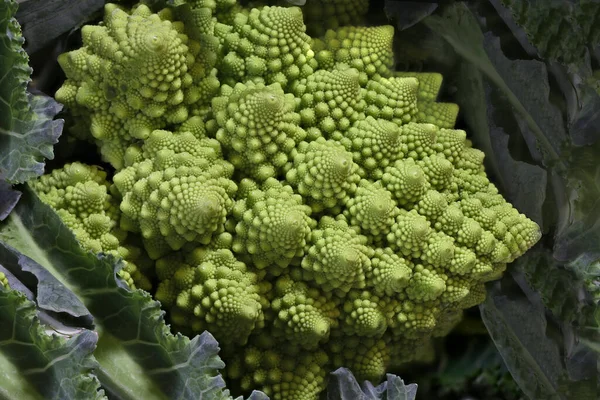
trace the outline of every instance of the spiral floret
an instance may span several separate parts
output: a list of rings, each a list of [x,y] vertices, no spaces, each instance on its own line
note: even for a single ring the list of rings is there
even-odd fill
[[[394,28],[389,25],[372,27],[344,27],[334,30],[328,30],[322,38],[314,41],[313,45],[320,68],[330,68],[337,63],[346,63],[371,78],[375,75],[390,76],[394,60],[393,47]]]
[[[376,119],[370,116],[355,124],[340,141],[343,144],[347,151],[352,152],[355,163],[361,166],[359,172],[362,177],[374,180],[379,179],[383,176],[384,169],[398,160],[403,158],[407,151],[407,147],[403,140],[400,127],[394,123],[381,119]]]
[[[395,221],[396,217],[400,212],[393,199],[392,194],[379,184],[365,180],[361,180],[357,188],[355,195],[346,202],[345,209],[343,214],[351,225],[359,227],[362,234],[374,240],[381,237],[386,234]]]
[[[274,177],[289,160],[291,151],[306,137],[306,132],[298,125],[300,121],[300,115],[294,112],[295,104],[293,95],[284,93],[279,84],[268,85],[248,83],[244,84],[238,83],[232,88],[226,86],[222,88],[222,96],[213,99],[216,121],[219,127],[215,137],[228,152],[228,158],[237,169],[244,169],[253,178],[261,181],[269,177]]]
[[[379,297],[373,295],[368,291],[350,291],[347,295],[341,309],[341,324],[340,328],[343,333],[350,336],[355,335],[363,337],[379,337],[383,334],[387,327],[386,322],[386,317]]]
[[[332,360],[334,367],[345,367],[350,369],[358,381],[368,380],[373,381],[377,381],[384,375],[391,360],[391,354],[389,342],[386,338],[365,338],[354,336],[341,336],[334,341],[331,346]]]
[[[407,260],[401,257],[389,247],[384,248],[376,248],[373,256],[371,260],[372,267],[366,276],[366,286],[376,294],[380,296],[386,295],[392,297],[402,291],[408,284],[412,275],[412,266]]]
[[[316,226],[316,222],[310,218],[311,208],[302,203],[302,196],[293,193],[292,187],[283,185],[277,180],[271,177],[262,185],[262,189],[251,190],[239,197],[232,211],[231,229],[235,234],[232,247],[233,251],[250,259],[256,268],[263,269],[268,267],[271,272],[287,267],[294,258],[303,256],[304,252],[311,229]],[[251,183],[245,181],[245,185],[241,185],[242,190]]]
[[[339,64],[333,69],[321,69],[305,78],[294,83],[291,87],[291,91],[299,100],[299,112],[301,116],[302,125],[306,130],[316,129],[325,137],[329,139],[341,140],[345,133],[356,123],[364,119],[367,105],[365,98],[365,90],[361,88],[359,71],[344,64]]]
[[[202,142],[190,134],[155,131],[151,136],[151,140],[142,146],[141,150],[136,148],[131,149],[131,153],[156,153],[154,158],[133,163],[115,175],[114,182],[122,197],[120,208],[122,212],[121,227],[126,230],[141,233],[147,251],[151,258],[156,259],[165,255],[170,249],[177,250],[189,242],[209,243],[213,235],[223,232],[227,216],[233,207],[233,198],[238,186],[230,179],[233,173],[233,167],[228,162],[216,158],[214,149],[205,147]],[[186,140],[186,146],[175,150],[185,150],[177,154],[171,146],[172,142],[178,142],[183,136]],[[196,156],[192,155],[209,153],[212,157]]]
[[[159,259],[156,264],[161,281],[156,293],[156,298],[170,311],[173,324],[180,330],[196,334],[208,329],[223,344],[245,344],[250,334],[255,330],[264,327],[263,302],[261,298],[256,276],[247,270],[246,265],[236,259],[229,249],[215,249],[195,248],[184,258],[176,254]]]
[[[422,169],[412,158],[408,158],[396,161],[393,165],[385,168],[381,181],[383,185],[393,196],[398,205],[408,209],[414,204],[418,202],[425,194],[430,186]]]
[[[288,276],[282,276],[275,284],[276,298],[270,302],[273,314],[273,332],[275,337],[281,337],[300,347],[307,349],[313,349],[329,339],[331,329],[337,327],[339,312],[335,302],[316,289],[308,286],[302,282],[295,282]]]
[[[418,122],[416,117],[419,109],[419,105],[417,101],[417,91],[419,83],[417,79],[411,78],[389,77],[391,78],[378,77],[371,80],[369,80],[366,86],[366,101],[368,105],[366,112],[367,115],[393,122],[399,126],[412,122]]]
[[[242,390],[250,392],[258,387],[272,400],[314,400],[326,388],[326,377],[329,371],[329,358],[326,352],[320,350],[306,351],[300,348],[276,340],[266,335],[251,338],[251,346],[246,346],[240,353],[235,355],[226,366],[227,377],[239,383]]]
[[[360,177],[358,173],[358,167],[352,159],[352,154],[346,151],[342,145],[334,141],[319,138],[311,143],[301,142],[293,154],[293,160],[286,174],[286,182],[294,188],[296,192],[303,196],[315,213],[344,204],[356,190]]]
[[[224,82],[232,86],[237,82],[260,78],[267,84],[278,83],[285,87],[295,81],[312,75],[317,65],[311,45],[311,38],[307,35],[302,12],[299,7],[264,7],[251,9],[249,13],[237,13],[233,19],[232,25],[218,24],[215,29],[215,34],[222,42],[224,56],[219,63],[219,68]]]
[[[309,0],[308,7],[304,7],[305,20],[309,34],[314,37],[322,36],[329,29],[336,29],[342,26],[351,25],[361,25],[369,7],[369,0]]]
[[[420,215],[415,210],[407,211],[401,208],[400,212],[386,237],[388,243],[394,249],[405,256],[415,257],[419,257],[427,247],[428,240],[432,233],[430,222],[424,217]]]
[[[367,238],[359,234],[344,221],[336,221],[329,217],[323,217],[319,222],[317,229],[311,232],[308,251],[301,263],[304,279],[313,281],[326,291],[347,292],[353,288],[365,288],[365,274],[372,268],[370,259],[375,251],[367,245]]]
[[[440,128],[446,128],[450,129],[454,127],[459,110],[458,105],[453,103],[436,102],[443,80],[442,74],[432,72],[395,72],[394,76],[415,78],[419,81],[417,95],[418,107],[417,122],[428,123],[434,124]]]

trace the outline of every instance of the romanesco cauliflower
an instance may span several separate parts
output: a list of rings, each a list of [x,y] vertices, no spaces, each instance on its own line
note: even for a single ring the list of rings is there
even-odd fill
[[[131,10],[108,4],[102,25],[83,27],[83,47],[59,56],[67,80],[55,96],[69,108],[80,132],[97,141],[103,159],[116,170],[112,179],[98,167],[70,164],[32,183],[42,199],[56,209],[87,250],[118,253],[132,266],[139,262],[125,250],[128,238],[138,238],[155,268],[155,296],[167,311],[174,329],[191,335],[208,329],[222,343],[227,377],[241,393],[259,388],[276,400],[314,400],[325,387],[327,372],[341,366],[349,367],[359,379],[380,380],[391,366],[407,362],[427,353],[430,338],[447,334],[461,317],[462,310],[485,300],[485,282],[499,278],[507,265],[540,240],[539,227],[504,200],[483,170],[483,153],[473,148],[464,131],[453,128],[459,108],[454,104],[435,102],[443,79],[438,73],[394,72],[393,28],[352,26],[367,9],[363,0],[346,3],[311,0],[305,16],[300,8],[269,5],[248,9],[232,0],[176,0],[176,5],[189,4],[185,16],[170,8],[155,12],[141,3]],[[338,14],[315,38],[308,36],[303,17],[316,18],[310,5],[317,3],[325,15]],[[133,269],[122,277],[145,289],[150,286]]]

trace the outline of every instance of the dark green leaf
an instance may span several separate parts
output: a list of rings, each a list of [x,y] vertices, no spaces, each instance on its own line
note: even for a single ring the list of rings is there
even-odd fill
[[[489,332],[512,375],[526,395],[532,399],[545,399],[552,400],[565,399],[558,390],[559,382],[563,379],[564,369],[558,344],[546,336],[546,321],[543,308],[530,302],[520,291],[518,287],[511,281],[511,277],[507,276],[501,282],[495,282],[490,288],[487,299],[480,307],[483,320]]]
[[[391,374],[387,374],[387,380],[376,387],[366,380],[361,387],[354,376],[351,371],[345,368],[339,368],[331,373],[330,379],[328,384],[327,397],[328,400],[414,400],[417,392],[417,384],[405,385],[403,381],[398,376]]]
[[[593,258],[600,258],[600,166],[597,161],[600,153],[600,144],[596,142],[595,146],[590,146],[572,149],[570,168],[562,183],[566,197],[566,204],[559,211],[559,222],[554,247],[554,255],[558,260],[566,262],[572,261],[581,255],[588,254]],[[556,190],[562,190],[559,186]]]
[[[92,15],[103,7],[105,1],[101,0],[25,0],[20,3],[17,18],[23,27],[23,34],[27,41],[26,47],[28,52],[31,54],[45,47],[62,34],[80,26],[89,19]]]
[[[105,399],[104,392],[99,389],[99,382],[92,373],[98,365],[92,355],[97,339],[97,334],[86,330],[68,339],[59,336],[46,334],[37,317],[35,305],[19,292],[12,290],[0,289],[0,363],[0,369],[4,372],[0,376],[0,393],[3,398],[19,400],[26,399],[84,400],[93,399]]]
[[[386,16],[396,25],[399,30],[403,30],[415,25],[424,18],[432,14],[438,7],[437,2],[424,2],[396,0],[385,0],[384,9]]]
[[[578,71],[570,73],[570,77],[576,93],[576,97],[574,107],[574,111],[570,113],[568,130],[574,145],[581,146],[590,145],[596,143],[600,138],[600,92],[593,86],[596,78],[592,76],[591,67],[580,67]]]
[[[4,180],[0,176],[0,222],[7,218],[10,213],[19,200],[21,195],[21,193],[13,189],[12,189],[11,185]]]
[[[584,58],[588,47],[598,43],[598,28],[597,19],[600,14],[600,3],[594,0],[590,1],[575,1],[551,0],[547,1],[525,0],[490,0],[513,34],[530,54],[534,54],[546,60],[558,61],[564,64],[578,63]]]
[[[13,0],[0,0],[0,116],[0,173],[8,182],[23,182],[42,174],[44,166],[44,158],[53,159],[53,147],[61,133],[64,121],[53,119],[62,107],[51,98],[43,95],[32,95],[26,91],[30,79],[31,69],[28,65],[28,57],[22,47],[23,41],[19,25],[13,17],[17,7]]]
[[[0,259],[5,267],[22,281],[26,281],[28,277],[24,275],[21,271],[33,274],[37,281],[29,284],[36,294],[36,300],[38,307],[44,310],[59,313],[66,313],[76,317],[85,317],[82,321],[86,325],[91,325],[92,317],[89,312],[79,298],[73,293],[49,271],[33,260],[21,254],[11,247],[6,245],[0,241]]]

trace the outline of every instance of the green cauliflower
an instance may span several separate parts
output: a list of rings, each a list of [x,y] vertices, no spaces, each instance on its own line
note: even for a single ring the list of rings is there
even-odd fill
[[[103,158],[116,168],[122,168],[125,149],[137,139],[146,139],[153,130],[184,122],[213,97],[219,86],[215,70],[210,64],[211,55],[197,42],[191,40],[183,33],[184,25],[180,22],[172,21],[173,14],[167,9],[155,15],[144,5],[140,5],[129,13],[114,4],[106,4],[104,24],[99,26],[87,25],[82,28],[83,47],[61,55],[58,60],[68,78],[56,94],[56,99],[71,108],[78,115],[84,116],[87,122],[86,127],[99,145]]]
[[[392,353],[390,350],[391,344],[389,339],[385,337],[376,338],[372,337],[350,336],[340,336],[331,341],[331,345],[328,350],[331,355],[331,364],[337,366],[343,366],[350,369],[354,374],[364,380],[378,381],[384,376],[391,361]]]
[[[367,106],[364,94],[364,89],[360,87],[359,73],[355,68],[351,68],[346,64],[338,64],[331,70],[320,69],[306,78],[294,82],[291,86],[291,91],[300,101],[300,113],[302,121],[302,126],[311,131],[309,137],[322,137],[340,140],[355,122],[362,120],[365,116],[364,112]]]
[[[273,324],[273,337],[280,338],[293,345],[307,349],[315,349],[323,342],[328,341],[331,330],[337,327],[339,314],[337,301],[331,295],[329,291],[321,291],[302,282],[298,282],[288,276],[281,276],[275,283],[273,297],[270,301]]]
[[[320,349],[312,351],[306,351],[298,347],[289,345],[274,338],[266,333],[251,338],[250,345],[235,354],[231,354],[224,376],[231,381],[239,383],[240,391],[249,392],[258,387],[273,400],[316,400],[326,385],[326,378],[329,371],[329,358],[326,352]]]
[[[117,240],[139,234],[145,255],[154,261],[157,285],[153,295],[162,303],[173,329],[190,335],[209,330],[221,341],[226,368],[225,374],[237,396],[258,389],[280,400],[316,400],[325,387],[328,371],[348,366],[360,380],[380,381],[392,367],[432,355],[432,338],[447,335],[461,318],[463,310],[485,301],[485,282],[500,278],[508,265],[540,240],[540,228],[505,200],[483,170],[484,153],[472,147],[465,131],[455,128],[458,106],[436,101],[443,79],[437,72],[394,72],[393,27],[346,26],[364,14],[363,1],[334,1],[308,0],[326,15],[338,15],[319,39],[308,36],[302,8],[267,5],[248,9],[232,0],[177,0],[177,5],[187,3],[185,16],[165,9],[154,14],[140,4],[130,11],[107,4],[104,25],[83,28],[84,46],[60,57],[68,78],[57,95],[70,108],[73,119],[87,123],[105,159],[116,169],[111,183],[96,169],[78,174],[67,197],[60,169],[40,179],[39,195],[60,213],[76,234],[98,235],[98,227],[88,234],[83,221],[91,211],[102,214]],[[108,67],[113,75],[92,74]],[[165,68],[157,73],[147,69],[158,64]],[[313,20],[311,5],[303,11]]]
[[[366,15],[369,8],[369,0],[307,0],[304,10],[305,14],[305,22],[310,34],[315,37],[320,36],[325,33],[325,29],[336,29],[342,26],[353,25],[360,25]]]
[[[358,25],[362,24],[369,8],[369,0],[307,0],[302,9],[304,22],[308,33],[314,37],[320,37],[329,29],[336,29],[342,26],[351,25]],[[267,5],[284,7],[286,6],[290,7],[295,2],[288,0],[251,0],[248,5],[257,8]]]
[[[156,265],[157,273],[160,283],[154,295],[171,314],[171,320],[176,329],[186,332],[201,332],[208,328],[222,344],[245,344],[251,332],[264,326],[263,305],[261,301],[261,289],[255,274],[249,271],[244,263],[238,261],[228,248],[197,248],[190,251],[184,260],[181,254],[174,253],[157,261]]]
[[[332,291],[342,296],[352,288],[365,288],[365,276],[371,268],[371,258],[375,250],[367,245],[368,240],[366,236],[360,235],[355,227],[349,225],[343,220],[337,220],[325,215],[319,222],[318,228],[311,232],[307,254],[301,261],[302,275],[302,280],[313,281],[319,287],[327,291]]]
[[[220,144],[213,139],[200,140],[189,131],[174,133],[162,130],[155,130],[148,138],[141,147],[133,146],[128,149],[125,161],[126,167],[118,172],[114,177],[115,186],[122,197],[120,208],[122,212],[121,227],[126,230],[140,233],[145,247],[150,257],[156,259],[181,248],[187,243],[193,241],[206,244],[210,242],[212,236],[223,232],[227,216],[234,204],[232,197],[237,192],[237,184],[230,179],[234,169],[230,163],[221,159]]]
[[[314,39],[313,44],[317,60],[322,67],[329,68],[336,63],[345,63],[356,69],[370,78],[377,76],[391,76],[394,59],[392,48],[394,29],[390,24],[385,26],[367,27],[346,26],[335,30],[328,30],[321,39]]]
[[[241,258],[251,263],[258,269],[268,268],[272,274],[278,269],[285,269],[295,258],[303,256],[308,238],[312,229],[316,226],[316,222],[310,216],[312,211],[310,207],[304,204],[300,195],[294,193],[291,186],[284,185],[274,178],[270,178],[264,182],[260,190],[257,184],[249,180],[242,180],[239,189],[242,194],[238,196],[228,223],[228,229],[234,236],[232,247],[233,251]]]
[[[285,93],[278,83],[267,86],[249,82],[245,84],[237,83],[234,88],[224,85],[221,89],[221,96],[214,98],[213,103],[213,110],[218,128],[215,135],[223,147],[229,152],[228,158],[236,168],[251,171],[249,175],[260,181],[276,176],[290,159],[290,155],[299,142],[306,138],[306,132],[298,125],[300,121],[300,115],[295,112],[295,100],[293,95]]]
[[[360,178],[358,174],[358,166],[353,162],[351,153],[347,152],[342,145],[338,142],[320,137],[311,142],[301,142],[292,154],[293,160],[286,168],[285,181],[299,193],[311,207],[314,212],[320,212],[326,209],[336,209],[349,199],[350,195],[355,192]]]
[[[305,33],[306,29],[304,24],[302,11],[297,7],[286,8],[265,6],[259,9],[254,7],[247,13],[239,13],[235,15],[231,25],[218,23],[214,29],[215,35],[222,43],[222,57],[217,64],[222,77],[223,82],[233,86],[237,83],[258,78],[268,84],[277,83],[284,87],[294,80],[311,75],[317,65],[311,45],[311,38]]]
[[[418,82],[417,98],[418,104],[418,110],[416,118],[416,122],[431,123],[441,128],[450,128],[454,127],[459,110],[458,104],[437,102],[437,97],[443,81],[442,75],[438,73],[424,72],[394,72],[394,77],[407,78],[416,78]]]

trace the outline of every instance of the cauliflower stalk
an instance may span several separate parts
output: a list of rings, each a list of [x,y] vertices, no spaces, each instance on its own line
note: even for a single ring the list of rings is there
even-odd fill
[[[69,107],[74,122],[73,135],[97,143],[101,156],[115,173],[109,175],[100,168],[72,162],[31,184],[42,199],[55,209],[86,250],[118,255],[126,261],[121,277],[130,285],[153,291],[177,331],[192,335],[208,329],[222,343],[227,377],[241,393],[259,388],[276,400],[315,400],[326,385],[327,372],[341,366],[350,367],[359,379],[380,380],[393,365],[408,362],[424,354],[432,337],[446,335],[460,319],[462,310],[485,300],[485,282],[499,278],[507,265],[540,240],[540,227],[505,201],[483,171],[483,152],[473,148],[464,131],[454,128],[458,106],[435,101],[443,79],[438,73],[394,72],[393,27],[336,26],[317,37],[307,35],[301,8],[270,6],[248,9],[229,1],[215,1],[188,1],[190,13],[182,16],[170,9],[152,10],[141,3],[130,10],[108,3],[103,23],[82,28],[83,47],[61,55],[59,61],[68,78],[55,96]],[[333,24],[343,24],[362,9],[357,0]],[[342,3],[336,2],[326,13],[334,12]]]

